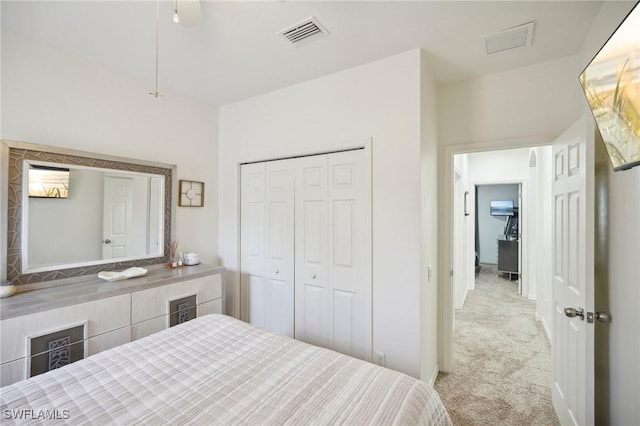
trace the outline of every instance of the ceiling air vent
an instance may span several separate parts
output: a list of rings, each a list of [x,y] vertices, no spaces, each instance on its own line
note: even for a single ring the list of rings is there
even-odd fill
[[[318,22],[316,18],[310,17],[294,25],[284,29],[278,33],[295,46],[299,46],[311,41],[321,38],[329,34],[327,30]]]
[[[507,29],[506,29],[498,33],[485,37],[485,45],[487,54],[491,54],[503,51],[514,49],[531,45],[532,41],[535,22],[530,22],[528,23]]]

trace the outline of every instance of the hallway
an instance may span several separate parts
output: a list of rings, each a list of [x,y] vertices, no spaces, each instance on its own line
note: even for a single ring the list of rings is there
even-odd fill
[[[557,425],[558,421],[551,403],[551,363],[550,346],[542,326],[535,318],[535,302],[517,295],[517,282],[498,276],[495,265],[482,264],[482,270],[476,278],[476,290],[469,292],[463,309],[456,311],[454,345],[454,372],[450,374],[440,373],[434,387],[439,393],[455,425]]]

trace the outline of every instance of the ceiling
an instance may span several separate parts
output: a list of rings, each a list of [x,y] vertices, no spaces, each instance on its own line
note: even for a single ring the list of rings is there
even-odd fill
[[[424,48],[437,81],[442,83],[462,80],[483,74],[516,68],[577,54],[602,1],[358,1],[201,1],[201,24],[194,26],[172,23],[173,1],[160,0],[159,75],[160,89],[180,92],[219,106],[417,48]],[[156,1],[2,1],[2,29],[7,28],[149,81],[149,89],[154,90]],[[532,46],[489,55],[485,53],[483,36],[535,20],[535,29]],[[296,48],[276,33],[313,15],[331,34]]]

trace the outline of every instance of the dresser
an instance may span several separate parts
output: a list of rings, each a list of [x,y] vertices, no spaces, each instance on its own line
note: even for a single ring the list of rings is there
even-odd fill
[[[81,281],[61,284],[49,283],[47,288],[21,292],[12,297],[0,300],[0,384],[4,386],[70,363],[102,351],[143,337],[202,315],[214,313],[224,313],[224,286],[222,280],[223,267],[202,264],[172,269],[162,265],[150,266],[145,276],[119,281],[110,282],[98,279],[96,275],[88,276]]]

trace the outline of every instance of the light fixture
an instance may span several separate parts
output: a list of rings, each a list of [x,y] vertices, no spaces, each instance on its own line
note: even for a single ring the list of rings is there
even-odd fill
[[[157,0],[156,9],[156,16],[155,39],[155,90],[148,93],[156,97],[163,96],[158,89],[158,81],[159,47],[158,49],[159,43],[159,0]]]
[[[159,1],[161,0],[156,0],[156,15],[155,38],[155,89],[148,93],[156,98],[162,96],[164,95],[159,92],[158,85],[159,54]],[[180,22],[180,18],[178,12],[178,0],[174,0],[173,16],[173,20],[176,24]]]
[[[174,0],[174,9],[173,20],[176,24],[180,22],[180,19],[178,13],[178,0]]]

